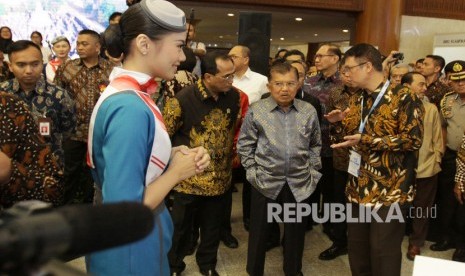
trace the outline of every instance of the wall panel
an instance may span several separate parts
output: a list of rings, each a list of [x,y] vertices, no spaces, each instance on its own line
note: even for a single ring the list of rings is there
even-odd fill
[[[405,0],[405,4],[404,15],[417,16],[429,17],[444,18],[454,19],[465,20],[465,0]]]
[[[220,4],[254,5],[268,6],[281,7],[295,7],[321,9],[331,10],[350,11],[363,11],[363,4],[364,0],[301,0],[235,0],[198,0],[195,2],[200,2]]]

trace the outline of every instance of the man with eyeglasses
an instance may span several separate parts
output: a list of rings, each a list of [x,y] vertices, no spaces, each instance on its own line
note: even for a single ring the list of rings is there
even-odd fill
[[[200,145],[207,149],[211,157],[211,163],[204,173],[183,181],[174,188],[172,214],[174,226],[173,242],[168,256],[172,274],[179,274],[185,269],[186,265],[183,260],[187,254],[191,244],[194,215],[200,226],[200,243],[196,253],[196,260],[202,275],[218,275],[216,269],[217,255],[220,239],[220,230],[229,188],[231,184],[232,156],[234,135],[241,117],[240,95],[232,85],[235,70],[233,62],[228,56],[215,51],[207,53],[201,60],[202,78],[196,83],[183,89],[172,98],[167,101],[163,113],[165,124],[174,146],[186,145],[190,147]]]
[[[314,60],[315,65],[319,73],[312,77],[308,78],[303,88],[305,92],[313,96],[319,100],[322,107],[322,113],[326,115],[329,111],[327,107],[329,96],[332,91],[338,90],[343,88],[343,84],[338,71],[339,64],[342,53],[337,45],[329,44],[322,44],[315,55]],[[338,183],[334,183],[334,177],[333,154],[330,144],[329,122],[324,118],[320,121],[322,145],[321,153],[322,161],[322,171],[323,176],[318,184],[317,190],[312,196],[310,200],[312,203],[319,202],[322,194],[323,203],[334,203],[334,189],[335,185],[341,185]],[[323,224],[323,232],[327,234],[330,239],[334,241],[333,232],[333,225],[328,222]]]
[[[333,148],[351,148],[348,169],[350,175],[346,188],[346,192],[352,219],[348,223],[348,247],[349,261],[352,275],[400,275],[402,259],[401,245],[405,232],[404,218],[408,204],[413,201],[415,173],[418,151],[422,143],[424,110],[421,102],[409,88],[399,87],[393,90],[389,90],[389,81],[385,82],[380,51],[368,44],[358,44],[349,49],[345,54],[341,71],[353,85],[362,89],[362,97],[350,97],[348,109],[344,111],[337,109],[329,113],[326,118],[344,129],[343,140],[331,146]],[[368,216],[375,211],[376,216]]]
[[[451,260],[465,262],[465,245],[464,241],[460,235],[460,229],[463,228],[463,216],[457,215],[464,213],[463,205],[459,205],[454,196],[454,178],[456,171],[456,161],[457,155],[465,129],[465,61],[461,60],[452,61],[452,72],[449,74],[451,91],[444,96],[440,104],[440,110],[442,129],[446,148],[441,163],[442,170],[439,174],[438,180],[439,208],[439,241],[429,247],[434,251],[445,251],[455,247],[456,249]],[[459,233],[456,233],[455,225],[459,225]]]
[[[311,105],[295,98],[299,86],[297,70],[288,63],[277,63],[271,67],[268,87],[272,96],[258,102],[250,107],[242,126],[238,142],[238,151],[243,165],[247,172],[247,178],[252,185],[251,212],[246,272],[250,275],[263,275],[268,234],[272,220],[267,219],[270,214],[270,204],[289,205],[302,203],[312,194],[321,175],[317,170],[321,167],[320,151],[321,145],[319,124],[315,108]],[[302,257],[305,240],[306,221],[308,217],[303,217],[300,222],[297,218],[296,222],[284,221],[283,253],[284,251],[283,269],[285,275],[302,275]]]

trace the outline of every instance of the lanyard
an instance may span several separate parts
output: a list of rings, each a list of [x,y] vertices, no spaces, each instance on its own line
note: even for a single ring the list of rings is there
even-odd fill
[[[364,99],[362,96],[361,107],[361,117],[359,129],[359,133],[362,133],[364,129],[369,116],[374,110],[376,106],[377,106],[387,90],[389,86],[390,82],[389,79],[383,86],[381,90],[371,108],[369,112],[365,117],[362,121],[363,112],[364,100]]]

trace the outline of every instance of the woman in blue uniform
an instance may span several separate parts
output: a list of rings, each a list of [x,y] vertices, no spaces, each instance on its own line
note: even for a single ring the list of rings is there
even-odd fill
[[[110,76],[110,83],[100,97],[94,108],[90,123],[88,144],[89,150],[88,163],[93,169],[94,180],[100,189],[103,203],[126,201],[135,201],[142,202],[154,210],[155,226],[151,234],[142,240],[129,245],[94,253],[86,257],[88,272],[95,275],[170,275],[167,254],[171,245],[172,225],[171,218],[163,202],[164,197],[178,182],[203,171],[208,166],[210,158],[204,148],[171,148],[171,144],[160,112],[150,97],[150,93],[156,90],[156,84],[153,78],[157,77],[167,80],[172,79],[180,62],[185,59],[182,49],[186,35],[185,16],[182,11],[169,2],[160,0],[144,0],[128,8],[122,15],[119,25],[111,26],[104,35],[108,53],[114,57],[123,56],[123,66],[114,68]]]

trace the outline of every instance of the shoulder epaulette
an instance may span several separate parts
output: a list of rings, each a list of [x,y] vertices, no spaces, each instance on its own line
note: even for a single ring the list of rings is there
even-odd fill
[[[449,91],[451,92],[447,92],[443,97],[440,102],[441,113],[446,107],[446,98],[450,95],[455,94],[455,92],[453,91]]]

